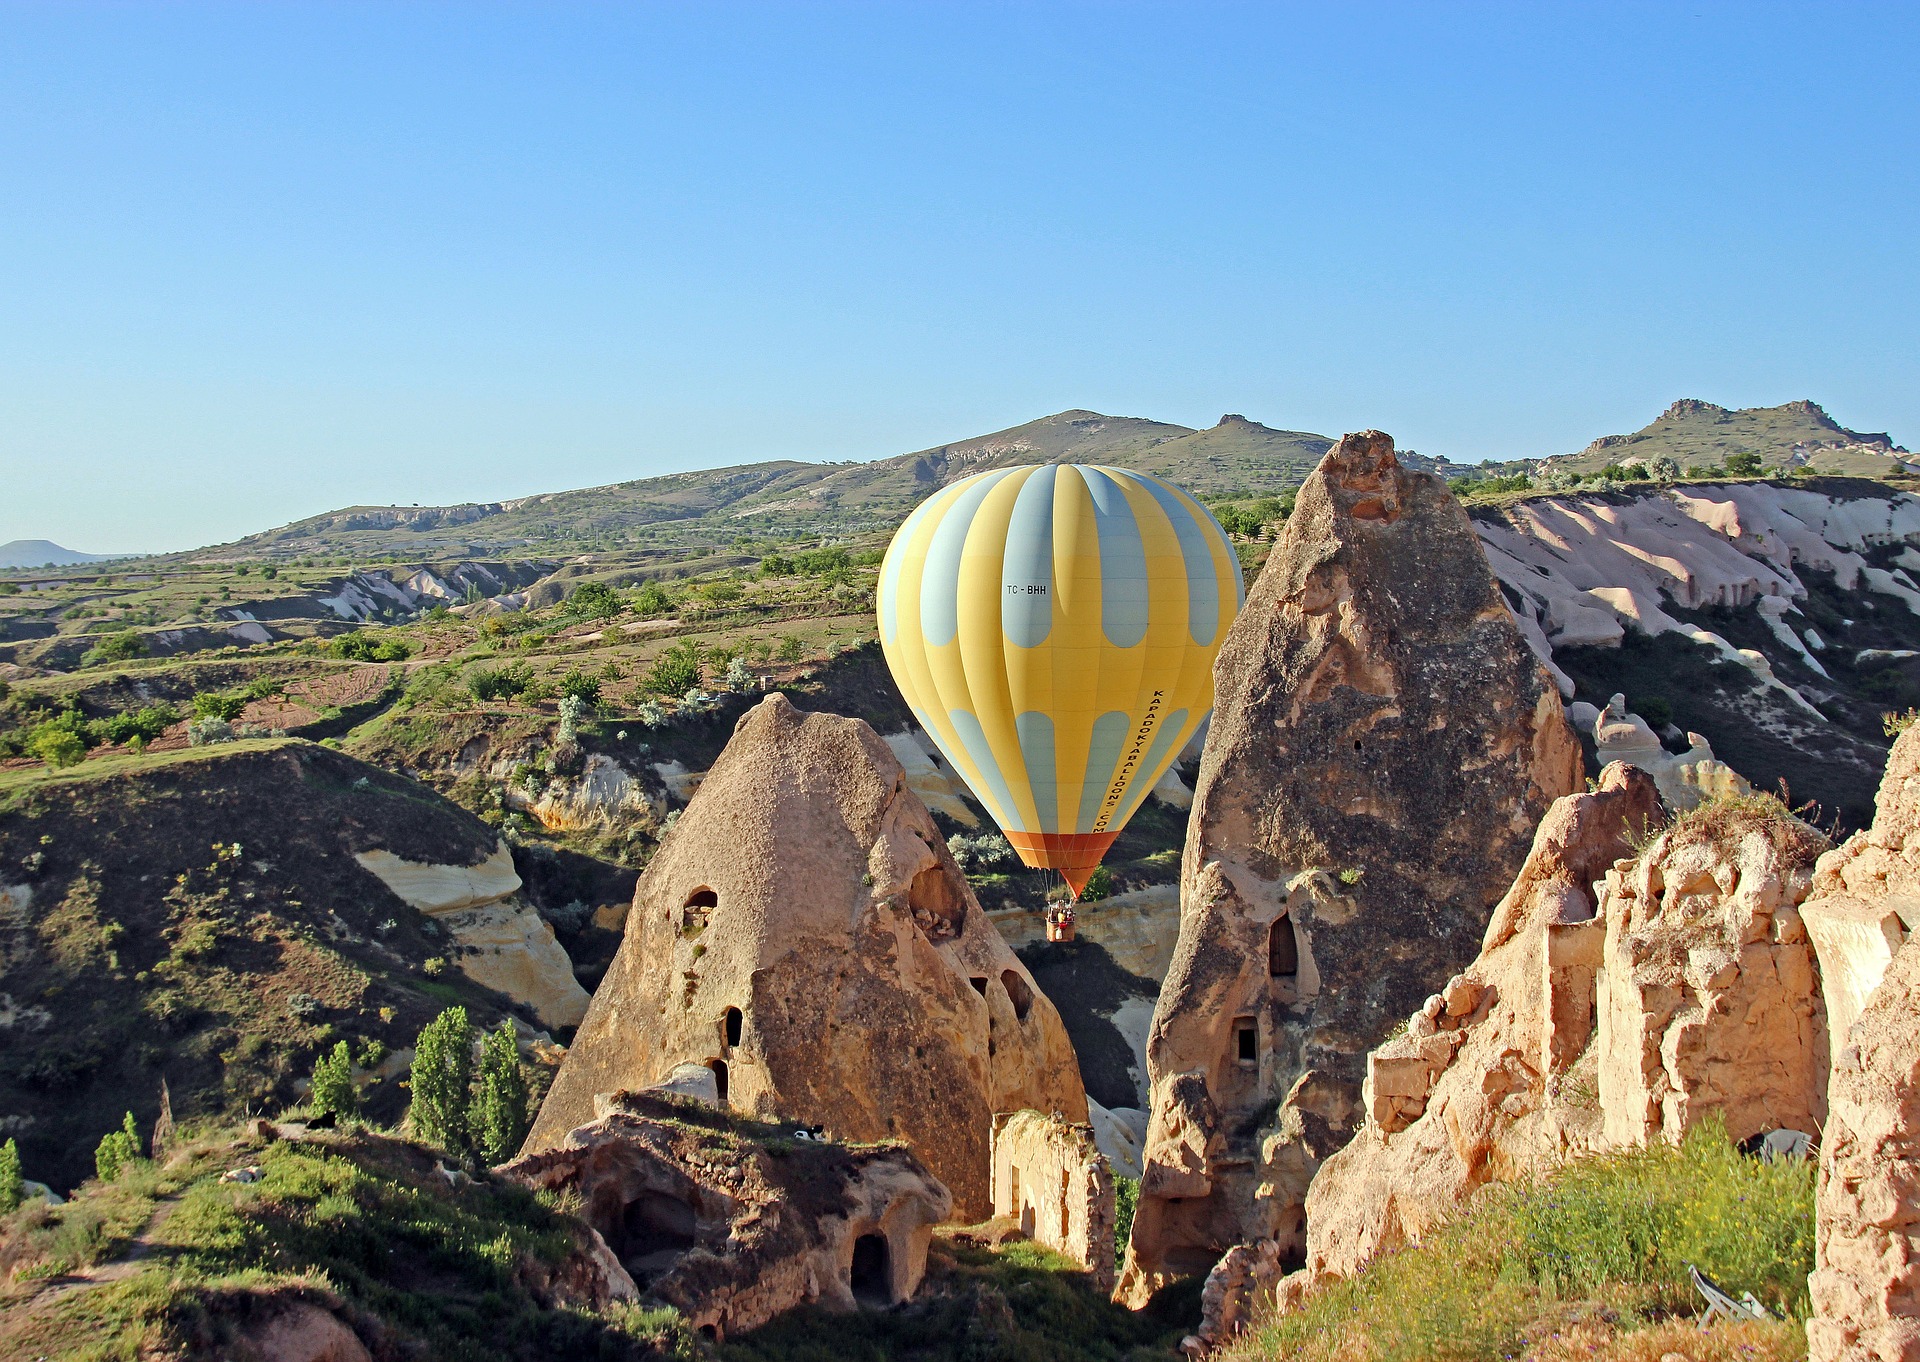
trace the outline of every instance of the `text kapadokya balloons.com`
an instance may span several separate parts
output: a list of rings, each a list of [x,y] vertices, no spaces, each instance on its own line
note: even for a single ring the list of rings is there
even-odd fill
[[[890,669],[919,722],[993,816],[1027,865],[1058,870],[1078,894],[1129,817],[1212,711],[1214,658],[1243,600],[1242,574],[1231,544],[1210,514],[1188,495],[1146,474],[1097,466],[1045,465],[991,470],[942,489],[915,510],[894,537],[881,568],[876,598],[881,638]]]

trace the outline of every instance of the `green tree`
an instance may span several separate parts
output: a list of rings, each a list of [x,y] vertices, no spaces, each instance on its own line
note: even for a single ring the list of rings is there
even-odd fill
[[[310,1110],[315,1117],[331,1113],[338,1118],[349,1118],[357,1113],[357,1093],[352,1080],[352,1065],[348,1043],[343,1040],[337,1042],[331,1052],[322,1056],[316,1063],[313,1071]]]
[[[140,1146],[137,1128],[130,1110],[125,1114],[122,1127],[105,1135],[97,1146],[95,1156],[97,1177],[103,1182],[112,1181],[126,1165],[138,1159]]]
[[[85,742],[70,729],[50,723],[41,726],[28,744],[28,752],[44,761],[49,767],[61,768],[79,764],[86,756]]]
[[[456,1154],[464,1154],[469,1147],[469,1125],[473,1063],[473,1029],[464,1006],[450,1007],[418,1034],[412,1066],[410,1116],[416,1133]]]
[[[567,598],[566,607],[568,613],[584,618],[610,618],[619,614],[625,606],[616,590],[605,582],[591,581],[582,584],[573,590]]]
[[[86,652],[81,659],[81,666],[91,666],[124,661],[146,656],[149,650],[147,645],[138,633],[130,628],[110,634]]]
[[[513,1156],[528,1132],[529,1087],[519,1059],[517,1044],[511,1022],[504,1022],[484,1037],[479,1064],[478,1088],[472,1111],[473,1140],[480,1157],[489,1165],[501,1163]]]
[[[781,637],[775,655],[778,661],[786,663],[797,662],[805,656],[805,643],[803,638],[796,634],[788,633]]]
[[[1727,474],[1732,477],[1759,477],[1763,470],[1763,462],[1761,456],[1757,453],[1746,451],[1736,451],[1727,455],[1724,462]]]
[[[698,686],[703,676],[699,646],[688,639],[665,649],[641,680],[642,686],[651,693],[672,697],[677,697]]]
[[[1079,896],[1079,902],[1094,902],[1110,897],[1113,891],[1113,881],[1111,873],[1105,865],[1100,865],[1093,870]]]
[[[589,709],[597,708],[601,698],[601,679],[578,668],[572,668],[564,675],[559,684],[560,694],[564,697],[576,697]]]
[[[660,582],[648,581],[640,586],[634,598],[633,607],[636,613],[644,618],[654,618],[670,613],[674,607],[674,601],[670,592]]]
[[[8,1214],[19,1206],[24,1196],[24,1181],[21,1161],[16,1140],[10,1137],[4,1144],[0,1144],[0,1215]]]

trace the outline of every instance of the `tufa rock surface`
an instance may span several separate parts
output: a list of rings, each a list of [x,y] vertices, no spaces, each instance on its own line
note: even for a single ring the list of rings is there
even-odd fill
[[[1816,1268],[1809,1282],[1813,1312],[1807,1327],[1810,1362],[1875,1362],[1920,1359],[1920,1276],[1914,1265],[1920,1231],[1920,1016],[1920,949],[1906,936],[1916,887],[1920,887],[1920,728],[1908,728],[1891,749],[1873,825],[1821,859],[1805,912],[1809,931],[1819,945],[1826,997],[1850,1009],[1851,1021],[1832,1024],[1834,1051],[1816,1211]]]
[[[1314,1168],[1356,1125],[1366,1052],[1391,1025],[1473,958],[1492,910],[1525,858],[1534,827],[1553,799],[1579,787],[1582,759],[1556,689],[1519,633],[1466,515],[1439,478],[1401,468],[1386,434],[1347,435],[1304,483],[1288,523],[1216,663],[1216,709],[1198,776],[1182,873],[1181,930],[1148,1040],[1153,1119],[1123,1296],[1137,1303],[1170,1276],[1206,1271],[1229,1245],[1268,1237],[1298,1255],[1301,1205]]]
[[[1084,1123],[1089,1115],[1076,1059],[1058,1014],[984,915],[892,751],[864,722],[827,714],[803,714],[778,694],[751,709],[639,882],[621,949],[600,986],[524,1148],[529,1152],[553,1147],[594,1117],[594,1095],[649,1087],[686,1062],[711,1068],[721,1104],[741,1112],[821,1124],[838,1139],[905,1139],[952,1193],[959,1215],[976,1222],[990,1214],[990,1145],[993,1113],[1032,1109]]]
[[[1818,954],[1834,1052],[1843,1050],[1850,1027],[1920,918],[1920,739],[1910,727],[1893,746],[1878,792],[1876,813],[1871,825],[1819,859],[1812,891],[1800,910]]]
[[[1626,836],[1658,824],[1664,817],[1651,775],[1619,762],[1605,768],[1596,791],[1561,797],[1543,819],[1521,873],[1494,913],[1480,958],[1413,1014],[1403,1035],[1368,1056],[1367,1120],[1352,1142],[1324,1162],[1306,1200],[1308,1270],[1313,1276],[1350,1275],[1366,1261],[1452,1217],[1481,1186],[1549,1166],[1564,1155],[1592,1150],[1600,1131],[1592,1075],[1596,980],[1607,925],[1596,916],[1598,881],[1631,852]],[[1584,1081],[1572,1078],[1585,1056]]]
[[[578,1195],[584,1217],[618,1261],[612,1268],[645,1296],[678,1309],[694,1327],[717,1339],[757,1327],[790,1308],[809,1302],[840,1310],[891,1305],[912,1297],[924,1273],[932,1227],[951,1214],[952,1197],[907,1147],[894,1143],[856,1148],[787,1137],[780,1128],[745,1120],[660,1093],[621,1093],[608,1099],[606,1115],[569,1133],[562,1145],[503,1164],[499,1173],[536,1189]]]
[[[1097,1148],[1093,1128],[1031,1111],[1023,1111],[997,1118],[993,1144],[993,1215],[1013,1219],[1025,1236],[1081,1264],[1101,1291],[1110,1291],[1114,1281],[1115,1182],[1109,1161]]]

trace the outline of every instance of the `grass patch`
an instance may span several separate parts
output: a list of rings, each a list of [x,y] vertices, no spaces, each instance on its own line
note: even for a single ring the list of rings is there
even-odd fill
[[[1789,1358],[1805,1356],[1806,1277],[1813,1265],[1813,1164],[1764,1163],[1738,1154],[1715,1124],[1696,1128],[1679,1150],[1664,1146],[1579,1162],[1544,1181],[1492,1189],[1461,1219],[1415,1246],[1384,1256],[1355,1277],[1314,1293],[1300,1311],[1265,1323],[1230,1354],[1238,1360],[1287,1358],[1290,1362],[1464,1362],[1520,1357],[1638,1356],[1635,1336],[1689,1320],[1701,1306],[1685,1272],[1691,1262],[1735,1296],[1749,1290],[1785,1320],[1773,1326],[1748,1326],[1745,1357]]]

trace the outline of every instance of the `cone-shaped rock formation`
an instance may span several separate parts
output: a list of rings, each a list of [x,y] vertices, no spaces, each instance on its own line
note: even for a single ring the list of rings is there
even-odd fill
[[[1467,517],[1439,478],[1402,469],[1386,434],[1347,435],[1302,486],[1295,509],[1216,664],[1216,710],[1198,780],[1183,868],[1181,933],[1148,1040],[1153,1122],[1123,1295],[1138,1301],[1169,1275],[1205,1270],[1231,1244],[1271,1237],[1298,1253],[1301,1202],[1315,1166],[1355,1125],[1366,1049],[1475,955],[1492,908],[1508,889],[1550,801],[1578,787],[1582,760],[1556,690],[1515,626]]]
[[[1084,1123],[1088,1111],[1076,1059],[1057,1013],[985,916],[890,749],[863,721],[802,712],[777,694],[750,711],[639,882],[622,946],[592,1004],[526,1144],[528,1152],[558,1146],[574,1128],[595,1120],[594,1094],[647,1088],[684,1062],[712,1067],[725,1105],[745,1113],[824,1124],[839,1139],[904,1138],[953,1193],[957,1215],[981,1220],[988,1214],[992,1114],[1030,1108]]]

